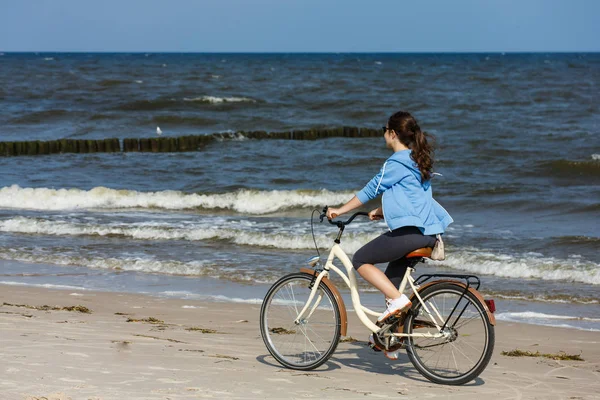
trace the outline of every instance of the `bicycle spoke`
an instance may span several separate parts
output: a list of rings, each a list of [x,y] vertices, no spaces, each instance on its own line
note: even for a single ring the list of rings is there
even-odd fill
[[[308,326],[306,326],[306,329],[309,330],[314,333],[315,337],[316,335],[323,343],[327,343],[327,340],[324,339],[310,327]]]
[[[482,320],[478,317],[480,316],[475,316],[471,318],[464,319],[464,322],[461,322],[461,324],[452,326],[456,329],[461,328],[465,326],[474,321],[480,321]],[[461,320],[462,321],[463,321],[462,317]]]
[[[459,353],[463,355],[463,357],[464,357],[472,363],[473,361],[463,352],[453,343],[450,343],[454,349],[456,349]]]
[[[320,355],[321,352],[319,350],[308,337],[307,333],[306,335],[305,327],[300,327],[300,329],[303,333],[305,338],[311,345]]]
[[[457,364],[456,358],[454,352],[452,352],[452,358],[454,362],[456,368],[455,371],[459,371],[458,362]]]
[[[470,347],[477,352],[481,351],[482,350],[475,347],[466,341],[461,341],[460,344],[462,345],[466,345]]]
[[[292,285],[286,287],[290,288],[289,289],[292,299],[294,308],[296,312],[296,316],[297,316],[299,312],[296,305],[296,302],[294,293],[293,288],[289,287]]]

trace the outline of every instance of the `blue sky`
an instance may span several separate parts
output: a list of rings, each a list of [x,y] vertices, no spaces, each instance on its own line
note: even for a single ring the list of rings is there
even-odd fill
[[[97,1],[76,0],[0,0],[0,51],[130,51],[153,52],[162,51],[185,52],[425,52],[600,51],[600,0],[415,0],[407,1],[347,0],[343,1],[323,0],[104,0]]]

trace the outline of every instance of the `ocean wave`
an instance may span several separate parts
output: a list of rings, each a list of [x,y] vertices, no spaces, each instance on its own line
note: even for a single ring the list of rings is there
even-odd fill
[[[98,81],[98,85],[106,88],[107,87],[117,86],[129,84],[131,83],[130,81],[114,79],[105,79],[99,82]]]
[[[513,317],[511,318],[531,319],[546,319],[569,320],[589,321],[596,322],[600,322],[600,318],[581,317],[570,315],[560,315],[548,314],[536,312],[528,311],[522,312],[509,312],[496,314],[498,318],[506,318]]]
[[[261,298],[246,298],[232,297],[221,295],[209,295],[194,293],[186,291],[165,291],[158,294],[164,297],[172,298],[207,301],[214,302],[240,303],[260,305],[264,300]],[[293,305],[301,306],[305,305],[298,300],[289,300],[278,298],[272,300],[274,304],[283,305]],[[181,308],[197,308],[193,306],[184,306]]]
[[[87,118],[91,121],[106,120],[117,120],[123,117],[120,116],[115,114],[106,114],[100,113],[98,114],[92,114]]]
[[[453,269],[475,273],[511,278],[531,278],[555,281],[577,282],[595,285],[600,285],[600,264],[578,259],[560,259],[533,254],[516,255],[496,254],[472,248],[474,249],[458,249],[449,253],[446,260],[432,263],[447,266]]]
[[[104,187],[97,187],[87,191],[78,189],[22,188],[17,185],[0,188],[0,208],[7,208],[37,210],[101,209],[120,209],[135,208],[173,210],[208,209],[212,210],[219,209],[231,210],[235,212],[258,215],[273,213],[278,211],[302,208],[322,207],[324,205],[337,205],[342,204],[352,197],[353,192],[347,191],[334,192],[326,190],[275,190],[269,191],[247,190],[218,194],[190,194],[178,191],[142,192],[131,190],[117,190]]]
[[[51,110],[37,111],[33,112],[11,119],[9,123],[18,124],[27,124],[45,122],[51,120],[58,119],[66,117],[70,113],[66,110],[60,109],[49,109]]]
[[[253,270],[243,269],[237,265],[218,260],[202,261],[192,261],[162,260],[149,257],[101,257],[89,255],[70,255],[56,249],[37,249],[32,251],[8,248],[0,248],[0,260],[9,260],[27,263],[44,264],[50,264],[68,267],[82,267],[120,272],[124,271],[157,274],[200,277],[207,277],[245,284],[271,284],[282,276],[281,271],[269,269],[257,269]]]
[[[563,245],[578,246],[589,246],[587,245],[598,246],[595,248],[600,248],[600,237],[576,236],[561,236],[552,238],[552,245],[555,246]]]
[[[83,291],[88,290],[83,287],[66,285],[46,284],[37,284],[25,282],[4,281],[0,281],[0,284],[4,285],[15,286],[19,286],[38,287],[52,289],[60,289],[67,290],[65,289],[74,290],[78,290]],[[70,294],[73,295],[75,294]]]
[[[124,237],[139,240],[186,240],[191,241],[222,240],[241,245],[293,250],[314,249],[313,236],[307,232],[296,232],[294,228],[287,232],[282,232],[278,229],[272,228],[265,232],[266,227],[249,225],[242,223],[238,224],[243,228],[237,229],[221,225],[217,222],[206,224],[189,224],[185,226],[176,226],[169,224],[148,223],[122,224],[117,225],[113,224],[107,225],[58,221],[38,218],[17,217],[0,221],[0,232],[47,235],[56,236],[89,236]],[[353,254],[363,245],[378,236],[380,232],[350,233],[345,235],[342,247],[347,253]],[[328,234],[316,234],[316,240],[322,249],[330,247],[335,231]]]
[[[237,245],[288,250],[314,250],[314,242],[307,225],[282,226],[271,222],[234,221],[227,218],[201,220],[197,222],[147,222],[102,224],[88,221],[83,222],[24,217],[15,217],[0,221],[0,232],[20,234],[54,236],[84,236],[121,237],[134,240],[153,241],[183,240],[190,241],[225,241]],[[433,266],[438,265],[473,273],[499,276],[514,279],[528,278],[555,281],[576,282],[600,286],[600,265],[580,257],[571,257],[564,259],[548,257],[535,253],[527,253],[518,255],[496,254],[473,248],[449,248],[447,260],[439,262],[431,262]],[[353,232],[347,232],[340,246],[350,255],[381,233],[381,226],[371,225],[363,227],[357,223]],[[326,249],[331,246],[336,230],[326,230],[319,226],[316,232],[316,241],[320,249]],[[561,302],[566,299],[556,297],[540,296],[526,300],[553,302]],[[501,291],[505,298],[511,298],[511,291]],[[146,272],[160,272],[162,267],[155,271],[150,265]],[[575,302],[589,302],[590,298]]]
[[[245,97],[226,97],[204,96],[198,96],[200,97],[188,98],[183,98],[184,101],[189,102],[207,103],[211,104],[232,103],[247,102],[254,103],[258,102],[254,99]]]
[[[484,293],[486,297],[497,298],[509,300],[527,301],[531,301],[547,303],[570,304],[574,303],[577,304],[600,304],[600,299],[591,297],[575,297],[571,295],[561,294],[542,294],[538,293],[534,294],[521,293],[510,290],[504,292],[485,290]]]
[[[161,116],[157,116],[153,117],[153,122],[160,124],[164,124],[174,126],[180,125],[193,126],[211,126],[217,124],[218,122],[217,120],[208,118],[187,116],[171,115],[165,115]]]
[[[527,311],[522,312],[513,312],[497,313],[496,316],[497,320],[525,323],[555,327],[592,331],[600,331],[598,328],[598,323],[600,319],[594,318],[546,314],[537,312]]]
[[[189,292],[187,291],[166,291],[164,292],[160,292],[158,295],[170,298],[186,299],[195,300],[202,300],[214,302],[242,303],[251,304],[261,304],[263,300],[262,298],[251,298],[247,299],[236,297],[230,297],[222,295],[207,295]],[[294,304],[294,301],[288,300],[278,299],[276,304]],[[183,306],[183,308],[194,308],[196,307],[190,306]]]
[[[176,275],[203,276],[208,276],[219,277],[220,266],[199,261],[195,261],[185,262],[173,260],[158,260],[150,258],[142,258],[130,257],[118,258],[106,257],[108,258],[79,256],[48,252],[33,252],[22,250],[0,248],[0,259],[24,262],[51,264],[67,266],[81,266],[91,268],[104,269],[120,271],[130,271],[152,273],[162,273]],[[225,268],[228,274],[232,271],[227,268]]]
[[[177,101],[173,99],[157,99],[153,100],[136,100],[122,104],[116,108],[116,110],[123,111],[152,111],[172,108],[173,106],[177,105]]]
[[[244,97],[225,97],[203,96],[197,97],[185,97],[180,99],[171,97],[170,99],[165,97],[154,99],[148,99],[136,100],[124,103],[116,107],[116,110],[123,111],[153,111],[175,109],[192,109],[209,105],[226,105],[228,108],[241,106],[260,102],[256,99]]]

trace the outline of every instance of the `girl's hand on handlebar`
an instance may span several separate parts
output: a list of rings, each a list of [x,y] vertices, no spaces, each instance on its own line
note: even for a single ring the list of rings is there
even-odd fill
[[[327,210],[327,217],[330,221],[331,220],[337,217],[340,213],[338,208],[329,207]]]
[[[369,219],[372,221],[381,220],[385,217],[382,215],[382,211],[380,207],[378,208],[373,210],[368,213]]]

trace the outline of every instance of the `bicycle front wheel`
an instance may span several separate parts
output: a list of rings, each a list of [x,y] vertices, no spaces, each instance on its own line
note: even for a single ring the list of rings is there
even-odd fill
[[[420,294],[425,304],[441,328],[446,322],[446,326],[442,331],[443,337],[435,338],[425,337],[429,334],[439,333],[420,301],[415,302],[405,321],[404,333],[424,336],[412,336],[407,338],[407,351],[409,358],[417,370],[428,379],[436,383],[452,385],[462,385],[476,378],[486,367],[492,355],[495,341],[494,328],[491,324],[484,306],[474,294],[468,291],[464,294],[464,287],[450,283],[440,283],[427,288]]]
[[[310,285],[314,276],[304,273],[295,273],[283,277],[272,286],[265,297],[260,311],[260,327],[263,340],[271,355],[283,365],[289,368],[301,370],[308,370],[316,368],[326,362],[337,347],[340,337],[341,323],[338,305],[332,293],[326,285],[321,282],[316,290],[315,295],[306,311],[296,324],[295,320],[308,301],[311,291]]]

